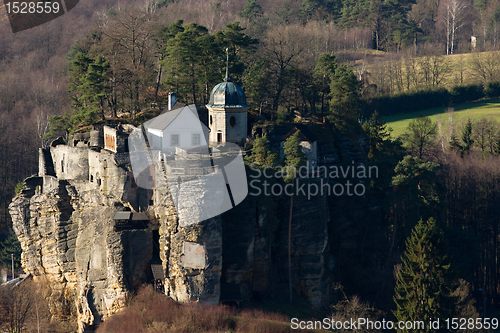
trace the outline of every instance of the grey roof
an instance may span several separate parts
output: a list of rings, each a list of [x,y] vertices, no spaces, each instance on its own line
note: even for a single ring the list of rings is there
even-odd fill
[[[113,218],[113,220],[119,220],[140,221],[149,221],[149,218],[145,213],[141,212],[120,211],[118,211]]]
[[[178,115],[185,111],[192,112],[195,116],[195,117],[199,119],[197,112],[196,107],[193,103],[192,105],[188,105],[181,108],[176,108],[169,111],[163,113],[149,121],[144,124],[146,128],[150,128],[163,131],[166,128],[176,119]],[[207,127],[200,121],[201,126],[203,131],[209,131],[208,127]]]
[[[129,211],[118,211],[113,218],[113,220],[129,220],[132,213]]]
[[[171,110],[166,109],[159,114],[163,114],[171,111],[174,110],[181,108],[182,108],[187,105],[184,103],[176,102],[171,109]]]
[[[250,107],[246,102],[246,98],[243,89],[236,84],[230,81],[220,83],[214,87],[210,95],[209,105],[208,103],[207,106],[212,107],[226,107],[239,108]]]
[[[164,113],[153,119],[145,123],[145,127],[160,130],[162,130],[169,126],[181,112],[185,108],[179,108]]]
[[[145,213],[141,212],[135,212],[133,213],[132,214],[132,221],[149,221],[149,218]]]

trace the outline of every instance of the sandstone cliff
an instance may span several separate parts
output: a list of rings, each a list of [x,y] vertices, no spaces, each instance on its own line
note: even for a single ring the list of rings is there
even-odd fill
[[[196,301],[217,304],[221,301],[240,301],[274,293],[278,285],[288,284],[288,220],[290,197],[285,195],[266,197],[250,195],[235,208],[217,217],[192,225],[181,225],[165,180],[165,170],[155,160],[147,161],[152,166],[147,177],[156,180],[155,188],[148,190],[138,187],[131,172],[129,154],[125,152],[90,149],[79,142],[69,146],[58,140],[48,149],[40,151],[40,174],[26,179],[24,190],[14,198],[10,206],[14,229],[22,245],[22,263],[24,270],[35,278],[43,275],[51,283],[52,291],[49,301],[51,314],[62,319],[77,318],[80,333],[86,328],[95,326],[123,307],[128,296],[141,284],[151,282],[153,278],[151,264],[160,264],[165,294],[180,302]],[[336,233],[346,216],[354,216],[360,212],[358,203],[365,199],[317,195],[310,198],[298,195],[294,198],[292,224],[292,279],[294,291],[306,299],[313,308],[326,308],[332,300],[335,264],[333,247],[338,247]],[[365,162],[365,143],[345,139],[328,138],[318,143],[318,161],[327,166]],[[123,230],[115,228],[115,214],[120,211],[145,212],[149,217],[144,226]],[[202,179],[195,180],[189,189],[194,194],[206,187]],[[348,199],[350,208],[339,213]],[[333,184],[340,180],[326,180]],[[304,182],[318,182],[314,179]]]
[[[155,253],[163,268],[165,293],[178,301],[201,301],[219,304],[219,285],[222,256],[220,218],[210,219],[194,226],[180,227],[173,204],[164,185],[152,190],[145,190],[136,186],[131,175],[128,154],[112,153],[104,150],[94,151],[87,148],[56,144],[48,150],[40,152],[40,174],[26,179],[24,189],[13,200],[9,207],[13,222],[13,227],[21,243],[23,269],[35,278],[43,276],[51,283],[52,290],[49,300],[51,314],[60,319],[76,318],[80,333],[86,328],[96,326],[108,316],[122,308],[129,294],[142,284],[152,281],[151,263]],[[113,218],[117,211],[145,211],[149,216],[149,221],[143,227],[117,231]],[[202,249],[203,264],[186,262],[186,248]]]

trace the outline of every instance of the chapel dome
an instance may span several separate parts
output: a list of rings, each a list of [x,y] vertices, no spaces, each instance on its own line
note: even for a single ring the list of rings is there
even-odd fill
[[[223,107],[240,108],[249,107],[246,102],[246,98],[243,89],[236,84],[232,82],[226,78],[223,82],[216,85],[212,90],[210,97],[209,102],[206,106],[213,107]]]

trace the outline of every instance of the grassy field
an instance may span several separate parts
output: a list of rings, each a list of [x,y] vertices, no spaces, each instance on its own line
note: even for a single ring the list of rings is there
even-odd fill
[[[443,130],[447,131],[449,127],[449,117],[451,116],[456,127],[460,125],[469,118],[473,121],[476,121],[482,118],[487,118],[494,119],[500,122],[500,99],[493,99],[491,100],[484,100],[456,105],[449,108],[436,108],[410,113],[385,117],[383,119],[389,127],[393,129],[392,136],[395,137],[399,136],[405,132],[411,119],[421,116],[429,116],[433,122],[440,120],[443,126]],[[447,112],[450,108],[454,112]]]
[[[389,93],[395,93],[440,87],[451,88],[455,86],[487,81],[498,80],[500,76],[500,51],[477,52],[451,55],[427,56],[414,56],[407,54],[399,54],[380,52],[372,52],[360,51],[347,54],[338,53],[339,64],[348,59],[353,68],[355,74],[365,73],[368,82]],[[435,75],[432,73],[440,73]]]

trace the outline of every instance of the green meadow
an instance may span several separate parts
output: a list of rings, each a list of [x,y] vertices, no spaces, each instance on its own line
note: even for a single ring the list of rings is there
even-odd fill
[[[433,122],[439,121],[442,126],[442,130],[448,131],[451,123],[454,128],[458,128],[461,126],[464,121],[470,119],[474,122],[479,120],[482,118],[488,118],[496,120],[500,122],[500,99],[490,99],[456,105],[444,108],[435,108],[409,113],[385,117],[381,118],[387,123],[387,126],[393,129],[391,134],[393,137],[397,137],[404,133],[406,130],[410,121],[415,118],[422,116],[429,116]]]

